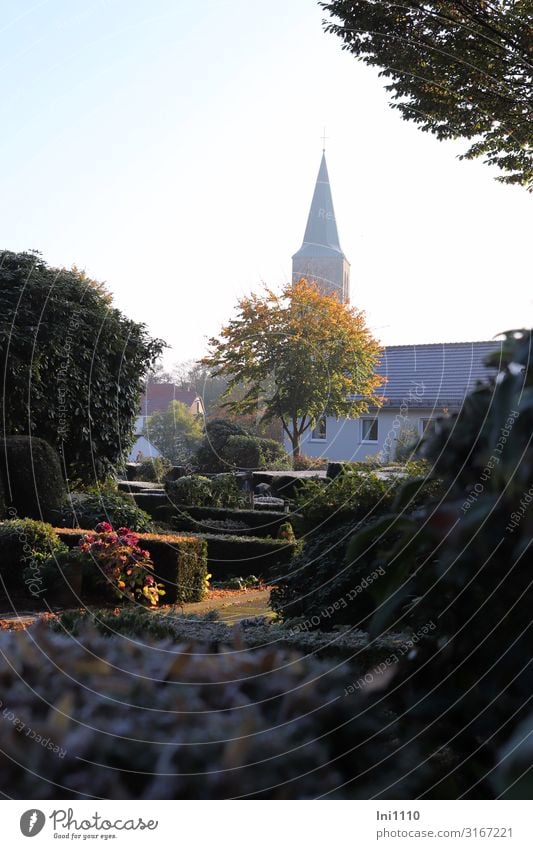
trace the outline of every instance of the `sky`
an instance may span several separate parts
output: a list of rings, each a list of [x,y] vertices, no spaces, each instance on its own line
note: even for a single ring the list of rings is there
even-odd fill
[[[467,142],[439,142],[390,110],[382,78],[342,50],[339,38],[323,32],[324,13],[313,0],[60,0],[0,0],[0,96],[3,107],[0,140],[0,250],[38,249],[53,267],[79,267],[108,286],[117,307],[167,342],[166,363],[195,359],[205,354],[207,342],[232,315],[239,297],[261,290],[264,284],[279,290],[291,277],[291,256],[300,247],[321,155],[323,126],[326,130],[326,152],[341,245],[351,264],[351,301],[366,313],[368,325],[384,345],[489,339],[504,330],[533,325],[533,289],[531,271],[531,198],[524,189],[498,184],[493,170],[479,162],[459,161]]]

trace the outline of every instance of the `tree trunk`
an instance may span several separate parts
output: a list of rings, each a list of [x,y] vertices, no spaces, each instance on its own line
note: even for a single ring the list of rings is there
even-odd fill
[[[290,435],[291,442],[292,446],[292,455],[293,461],[300,456],[301,447],[300,442],[300,434],[298,428],[298,423],[297,419],[293,419],[292,424],[292,431]]]

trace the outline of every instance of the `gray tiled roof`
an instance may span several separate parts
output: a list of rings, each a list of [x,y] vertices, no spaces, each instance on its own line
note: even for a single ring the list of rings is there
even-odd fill
[[[379,394],[383,396],[385,406],[394,407],[406,403],[410,406],[460,406],[465,397],[475,386],[477,381],[486,380],[495,374],[494,369],[489,369],[483,362],[490,352],[501,349],[501,343],[492,341],[389,346],[385,347],[377,372],[387,378],[387,382],[379,389]]]
[[[323,153],[312,200],[302,246],[298,252],[294,254],[293,259],[304,257],[314,258],[331,256],[340,257],[344,256],[340,247],[326,161]]]

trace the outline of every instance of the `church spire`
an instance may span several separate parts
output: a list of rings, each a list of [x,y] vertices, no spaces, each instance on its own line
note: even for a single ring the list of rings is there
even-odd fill
[[[293,256],[293,280],[302,277],[315,280],[325,292],[338,294],[343,302],[349,302],[349,265],[340,246],[325,155],[323,151],[302,245],[300,249]]]
[[[325,153],[323,152],[308,218],[302,246],[294,256],[298,257],[305,256],[309,257],[343,255],[339,242]]]

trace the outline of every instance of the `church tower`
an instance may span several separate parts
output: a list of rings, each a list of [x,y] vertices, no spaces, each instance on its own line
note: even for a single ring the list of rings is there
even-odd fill
[[[324,150],[322,157],[308,218],[302,246],[292,257],[292,276],[293,282],[303,278],[317,283],[321,292],[325,294],[336,295],[342,303],[350,303],[350,265],[340,247]]]

